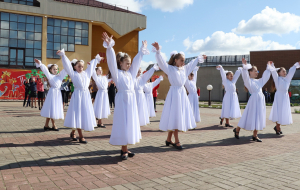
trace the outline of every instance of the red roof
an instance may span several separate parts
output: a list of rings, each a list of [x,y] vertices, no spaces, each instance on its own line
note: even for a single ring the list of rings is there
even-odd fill
[[[112,10],[124,12],[129,13],[141,15],[141,14],[134,12],[127,10],[129,9],[125,9],[115,6],[117,5],[113,5],[101,2],[94,0],[53,0],[56,1],[70,3],[75,4],[88,6],[100,8]]]

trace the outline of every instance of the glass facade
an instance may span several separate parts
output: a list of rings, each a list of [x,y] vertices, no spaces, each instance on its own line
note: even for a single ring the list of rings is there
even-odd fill
[[[3,2],[12,3],[26,5],[40,7],[40,3],[36,0],[0,0],[0,2]]]
[[[82,45],[88,45],[89,24],[85,22],[80,22],[64,20],[58,19],[48,18],[47,23],[47,58],[60,58],[60,56],[56,55],[56,51],[64,48],[66,50],[64,51],[74,52],[75,50],[75,44]]]
[[[207,56],[207,59],[201,65],[201,67],[207,66],[211,66],[224,65],[222,66],[231,65],[242,65],[242,58],[245,58],[249,64],[250,60],[250,55],[227,55],[225,56]],[[185,64],[187,64],[194,59],[198,57],[192,57],[190,58],[186,58],[185,60]]]
[[[0,66],[24,66],[22,67],[34,66],[34,57],[41,60],[42,52],[42,17],[33,16],[0,12]]]

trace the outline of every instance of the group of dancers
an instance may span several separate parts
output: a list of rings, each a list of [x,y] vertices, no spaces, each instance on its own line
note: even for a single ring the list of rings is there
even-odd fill
[[[139,52],[133,59],[126,53],[120,52],[116,54],[113,48],[115,41],[104,32],[102,35],[103,45],[106,49],[107,61],[111,77],[103,76],[101,67],[95,67],[102,59],[98,54],[89,64],[86,70],[83,70],[84,64],[83,60],[76,60],[70,61],[65,54],[64,49],[57,51],[61,58],[64,68],[58,75],[58,66],[54,64],[48,64],[48,68],[39,61],[35,59],[36,66],[41,68],[49,82],[50,88],[40,115],[47,118],[44,130],[51,130],[49,124],[50,118],[53,124],[55,119],[64,119],[63,109],[60,91],[61,82],[65,76],[69,75],[75,87],[63,126],[73,128],[70,137],[73,141],[77,141],[75,133],[77,129],[80,143],[87,143],[83,136],[82,130],[91,131],[97,126],[95,117],[99,120],[107,118],[110,114],[107,92],[107,86],[110,80],[114,81],[118,91],[115,97],[115,105],[112,130],[109,144],[121,146],[121,158],[125,160],[136,155],[126,147],[137,143],[142,139],[140,127],[150,123],[149,117],[155,117],[152,94],[152,89],[163,80],[162,75],[151,84],[149,80],[155,71],[160,69],[166,74],[171,86],[167,95],[160,120],[159,129],[163,131],[168,131],[166,146],[172,145],[179,150],[183,149],[179,140],[178,132],[196,128],[196,122],[201,122],[196,84],[198,67],[198,63],[203,63],[207,56],[201,55],[186,65],[184,52],[173,51],[168,62],[163,58],[160,45],[156,42],[152,44],[157,63],[146,74],[141,74],[140,65],[144,55],[151,54],[147,48],[147,42],[143,41]],[[295,70],[299,67],[299,62],[294,65],[287,76],[284,68],[277,70],[270,61],[262,79],[256,79],[258,72],[256,67],[249,64],[243,59],[243,67],[238,70],[234,76],[232,72],[225,72],[221,65],[216,68],[220,70],[226,92],[223,102],[221,119],[226,119],[226,126],[230,126],[229,119],[235,119],[241,117],[235,84],[241,72],[246,87],[251,94],[248,104],[235,132],[235,137],[239,138],[240,128],[253,131],[253,140],[261,141],[257,136],[257,131],[265,128],[266,122],[264,96],[261,89],[268,80],[271,72],[276,81],[275,83],[277,90],[270,118],[277,123],[276,132],[281,133],[280,125],[292,124],[292,121],[288,95],[285,95]],[[99,89],[93,106],[88,88],[92,76]],[[176,142],[171,141],[173,135]]]

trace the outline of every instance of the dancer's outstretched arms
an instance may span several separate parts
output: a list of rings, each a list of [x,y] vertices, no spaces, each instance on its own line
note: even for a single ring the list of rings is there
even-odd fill
[[[155,57],[159,67],[160,67],[162,71],[164,71],[168,76],[168,68],[169,66],[165,59],[162,57],[161,50],[161,46],[158,46],[160,45],[156,42],[155,41],[152,45],[153,47],[152,51],[155,52],[156,52]]]
[[[300,68],[299,62],[296,62],[289,70],[289,71],[286,77],[287,81],[290,83],[295,73],[297,68]]]
[[[140,80],[139,83],[140,86],[144,86],[154,73],[155,71],[159,70],[158,66],[156,65],[155,64],[152,68],[142,75]]]
[[[46,66],[43,64],[42,63],[40,60],[36,59],[34,59],[36,66],[36,67],[41,69],[42,71],[46,76],[49,81],[51,79],[55,76],[51,74]]]
[[[220,65],[216,67],[217,69],[218,71],[219,69],[221,76],[223,85],[227,80],[226,74],[224,68]]]
[[[233,83],[236,83],[241,74],[242,70],[242,68],[238,68],[238,69],[235,73],[232,80]]]
[[[244,83],[245,87],[249,90],[250,90],[250,78],[248,70],[252,68],[252,65],[251,64],[247,64],[247,62],[243,57],[242,64],[243,62],[242,76]]]
[[[272,61],[269,61],[267,64],[267,68],[264,72],[261,79],[259,79],[261,83],[262,87],[263,86],[267,83],[270,78],[271,74],[272,66],[271,67]]]
[[[186,69],[186,76],[188,76],[194,69],[197,65],[199,63],[203,63],[207,56],[205,55],[199,55],[199,56],[191,61],[186,65],[184,66]]]
[[[66,73],[72,78],[74,77],[74,71],[71,63],[67,56],[65,54],[65,50],[63,49],[58,51],[57,50],[57,55],[60,55],[62,60],[63,66]]]
[[[93,59],[87,67],[87,69],[85,71],[89,79],[90,77],[91,79],[91,75],[92,77],[94,70],[95,72],[95,68],[97,64],[98,63],[103,59],[99,56],[99,55],[98,53],[95,58],[96,59]]]
[[[136,79],[137,74],[141,64],[142,58],[143,60],[143,55],[147,55],[151,53],[147,50],[147,41],[142,41],[142,47],[141,47],[139,52],[138,53],[134,58],[132,61],[131,67],[130,67],[129,71],[134,79],[135,77]]]

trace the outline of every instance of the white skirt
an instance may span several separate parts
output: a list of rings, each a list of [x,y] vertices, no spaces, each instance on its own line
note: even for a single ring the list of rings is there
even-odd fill
[[[149,117],[156,117],[155,111],[154,109],[153,94],[151,93],[152,91],[149,93],[145,93],[147,105],[148,113],[149,113]]]
[[[107,90],[98,90],[96,96],[94,103],[94,107],[95,117],[98,119],[109,118],[107,117],[111,114],[110,111],[109,103],[108,94]]]
[[[42,117],[44,117],[54,119],[64,119],[64,115],[63,104],[62,99],[61,90],[57,88],[50,88],[40,113]]]
[[[200,113],[199,107],[198,94],[196,93],[189,93],[188,98],[191,105],[191,109],[192,108],[195,120],[195,122],[201,122]]]
[[[263,130],[266,126],[266,113],[265,98],[262,92],[258,92],[260,93],[252,93],[248,102],[245,110],[238,124],[238,127],[251,131],[258,130]]]
[[[196,128],[196,124],[189,100],[187,96],[185,88],[182,86],[171,86],[166,98],[165,105],[164,105],[162,114],[159,126],[159,129],[163,131],[172,131],[176,130],[183,131],[188,131],[190,129]]]
[[[226,92],[223,99],[222,106],[221,118],[232,119],[236,119],[241,117],[241,113],[240,108],[238,97],[236,92]]]
[[[114,113],[112,130],[111,135],[109,142],[112,145],[120,145],[124,146],[139,143],[141,138],[142,138],[141,133],[139,120],[136,101],[136,96],[134,91],[125,90],[127,91],[118,90],[118,93],[116,94],[115,101],[115,106]]]
[[[269,120],[270,120],[277,123],[281,125],[289,125],[293,123],[290,105],[290,99],[289,95],[287,91],[276,91],[273,104],[269,118]]]
[[[64,124],[65,127],[73,128],[74,129],[81,129],[85,131],[93,131],[95,126],[97,126],[94,111],[90,94],[88,90],[88,89],[83,90],[81,89],[76,89],[76,87],[72,95],[69,106],[66,116]]]
[[[138,110],[138,114],[139,118],[140,126],[144,126],[150,123],[149,118],[148,109],[146,100],[145,95],[143,91],[144,90],[137,91],[136,89],[135,93],[136,91],[136,99]]]

